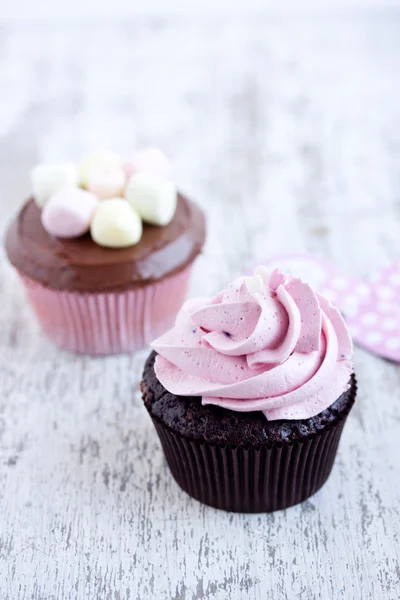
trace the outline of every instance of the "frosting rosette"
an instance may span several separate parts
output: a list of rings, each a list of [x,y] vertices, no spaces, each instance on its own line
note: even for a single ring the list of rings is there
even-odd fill
[[[181,308],[173,328],[153,342],[152,346],[158,354],[155,363],[156,375],[166,390],[177,395],[202,397],[202,404],[212,404],[228,409],[241,412],[262,411],[268,420],[287,419],[306,419],[317,415],[329,406],[349,388],[352,371],[352,342],[346,325],[339,311],[301,279],[287,275],[278,270],[270,271],[260,266],[252,277],[240,277],[213,298],[199,298],[187,301]]]

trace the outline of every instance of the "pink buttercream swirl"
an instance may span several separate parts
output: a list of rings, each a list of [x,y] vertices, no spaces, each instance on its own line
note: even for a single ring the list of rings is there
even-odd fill
[[[174,327],[151,344],[158,354],[155,363],[155,371],[159,380],[169,392],[179,395],[202,397],[203,404],[212,404],[239,412],[262,411],[269,420],[284,419],[306,419],[318,414],[329,406],[348,388],[352,371],[352,342],[346,325],[339,311],[301,280],[276,270],[271,273],[261,266],[254,276],[239,278],[214,298],[200,298],[187,301],[180,310]]]

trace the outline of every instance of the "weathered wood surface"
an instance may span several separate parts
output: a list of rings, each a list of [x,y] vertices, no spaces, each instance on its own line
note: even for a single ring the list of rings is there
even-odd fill
[[[315,18],[230,17],[140,18],[110,24],[85,22],[78,27],[60,22],[4,25],[0,29],[0,219],[3,227],[29,190],[27,169],[39,159],[73,159],[92,146],[109,146],[122,153],[148,142],[156,142],[172,156],[180,185],[203,205],[209,218],[208,244],[196,268],[191,292],[205,294],[214,291],[251,262],[275,252],[315,251],[333,259],[351,273],[366,276],[386,260],[400,259],[400,21],[397,14],[374,12]],[[157,438],[141,402],[138,386],[145,353],[103,360],[75,357],[57,350],[40,333],[13,272],[1,255],[0,365],[0,596],[2,600],[55,599],[159,600],[397,599],[400,595],[399,539],[400,533],[400,368],[357,349],[355,359],[360,386],[359,402],[350,416],[332,476],[324,488],[305,504],[272,515],[230,515],[200,505],[181,492],[167,470]]]

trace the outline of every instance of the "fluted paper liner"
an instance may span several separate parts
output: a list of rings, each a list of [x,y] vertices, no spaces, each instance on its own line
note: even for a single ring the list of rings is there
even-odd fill
[[[20,273],[30,302],[45,334],[59,346],[69,351],[93,355],[103,355],[133,352],[145,346],[168,329],[173,324],[175,317],[185,298],[191,270],[190,266],[177,274],[166,277],[160,281],[122,292],[86,293],[62,291],[49,288],[31,279]]]
[[[337,416],[335,422],[327,424],[324,429],[302,440],[291,443],[280,442],[258,448],[211,444],[205,441],[191,439],[173,431],[157,418],[151,415],[159,436],[171,472],[177,482],[190,496],[210,506],[229,511],[250,513],[269,512],[289,507],[305,500],[319,490],[330,475],[345,422],[356,395],[356,383],[353,379],[348,410]]]

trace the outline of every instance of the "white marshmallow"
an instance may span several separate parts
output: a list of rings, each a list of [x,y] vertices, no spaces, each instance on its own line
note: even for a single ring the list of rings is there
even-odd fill
[[[113,248],[122,248],[132,246],[140,241],[142,234],[142,223],[139,215],[126,200],[119,198],[114,198],[101,201],[96,209],[91,226],[91,236],[96,243],[102,246]]]
[[[72,163],[65,163],[63,164],[40,164],[31,169],[30,176],[33,195],[38,206],[42,208],[53,194],[65,186],[74,186],[77,182],[77,169]]]
[[[84,187],[88,186],[89,179],[93,171],[100,169],[112,170],[121,167],[121,161],[119,156],[111,152],[105,151],[96,151],[87,155],[80,163],[78,172],[79,184]]]
[[[101,168],[96,168],[95,170],[91,171],[88,177],[87,189],[98,196],[101,199],[113,198],[121,196],[123,192],[125,184],[125,171],[121,168],[115,168],[111,169]]]
[[[95,195],[89,192],[76,187],[66,187],[53,194],[44,207],[41,216],[43,227],[52,235],[63,238],[73,238],[81,236],[89,231],[92,218],[99,201]]]
[[[177,204],[177,190],[175,185],[172,181],[155,177],[151,174],[138,172],[131,177],[127,185],[125,195],[127,200],[137,211],[145,222],[156,225],[163,226],[167,225],[172,219],[175,213]]]

